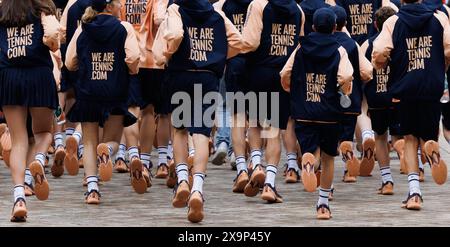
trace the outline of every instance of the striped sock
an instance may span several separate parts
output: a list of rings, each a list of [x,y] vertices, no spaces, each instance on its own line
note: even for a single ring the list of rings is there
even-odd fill
[[[329,205],[329,195],[331,191],[331,189],[325,189],[321,187],[320,186],[319,193],[319,199],[317,203],[317,206],[324,205]]]
[[[87,182],[88,192],[91,192],[93,190],[99,191],[98,184],[98,177],[96,176],[88,176],[86,179]]]
[[[44,153],[40,153],[40,152],[35,155],[35,160],[39,161],[39,163],[43,166],[45,166],[46,156]]]
[[[257,166],[255,165],[261,165],[261,157],[262,155],[261,150],[257,149],[256,150],[252,150],[251,153],[251,158],[253,169]]]
[[[176,166],[176,171],[178,179],[178,183],[181,183],[184,179],[184,181],[188,181],[188,168],[187,164],[181,163]]]
[[[420,195],[421,195],[419,179],[419,174],[413,172],[408,174],[409,194],[411,194],[417,193]]]
[[[418,161],[419,169],[424,170],[424,164],[422,162],[421,152],[419,149],[418,154]]]
[[[288,165],[288,169],[292,168],[293,169],[297,172],[299,171],[299,169],[297,161],[297,154],[295,153],[287,153]]]
[[[141,153],[140,156],[141,161],[143,165],[149,169],[153,168],[152,167],[151,162],[150,158],[151,160],[151,155],[148,153]]]
[[[66,139],[68,136],[72,136],[75,131],[75,129],[73,128],[66,128],[65,131]]]
[[[78,145],[81,141],[82,139],[82,133],[77,131],[75,131],[72,136],[74,137],[77,142]]]
[[[195,154],[195,149],[193,148],[189,148],[189,152],[188,150],[189,154],[189,156],[194,156]]]
[[[79,143],[78,152],[78,157],[79,159],[83,157],[84,147],[85,146],[81,143],[80,145]]]
[[[372,130],[363,130],[362,133],[362,138],[363,142],[368,139],[371,138],[371,139],[375,139],[374,131]]]
[[[56,149],[60,147],[64,147],[63,136],[64,135],[60,132],[57,132],[56,134],[55,132],[54,139]]]
[[[106,146],[108,146],[109,154],[110,157],[113,156],[114,152],[113,147],[109,145]]]
[[[381,167],[380,170],[382,179],[382,183],[384,184],[388,182],[392,182],[393,184],[393,179],[391,173],[390,167],[388,166],[384,166],[386,167]]]
[[[195,173],[193,176],[193,183],[191,193],[195,191],[198,191],[203,194],[203,185],[205,177],[205,174],[203,173]]]
[[[173,148],[171,140],[170,142],[169,140],[168,149],[167,155],[169,160],[172,160],[173,158]]]
[[[116,156],[116,160],[120,159],[125,160],[126,151],[127,151],[126,145],[121,143],[119,146],[118,152],[117,152]]]
[[[128,149],[129,160],[132,160],[134,158],[138,158],[140,157],[138,147],[134,146],[130,147]]]
[[[275,187],[275,179],[277,172],[277,167],[275,165],[269,164],[268,164],[266,168],[266,175],[265,184],[269,184],[273,187]]]
[[[24,199],[25,201],[24,185],[20,184],[16,185],[15,185],[13,190],[14,202],[15,202],[20,198]]]
[[[243,170],[247,172],[248,173],[247,165],[246,163],[245,156],[239,156],[237,157],[236,158],[236,166],[238,175],[242,170]]]
[[[25,172],[25,181],[24,179],[25,184],[32,185],[33,179],[32,175],[28,167],[27,169],[26,167]]]
[[[158,167],[162,164],[166,164],[167,166],[168,160],[168,147],[166,146],[159,146],[158,149]]]

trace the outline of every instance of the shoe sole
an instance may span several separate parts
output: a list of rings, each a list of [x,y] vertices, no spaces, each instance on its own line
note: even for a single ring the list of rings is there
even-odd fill
[[[11,222],[26,222],[27,214],[27,210],[24,208],[20,208],[16,210],[15,209],[11,217]]]
[[[277,199],[276,195],[272,192],[263,192],[261,195],[261,199],[267,201],[269,203],[282,203],[282,200],[281,199]]]
[[[159,167],[155,176],[155,178],[162,179],[166,179],[168,175],[168,172],[161,173]]]
[[[427,141],[429,142],[425,143],[424,148],[425,154],[430,165],[431,166],[432,176],[436,184],[441,185],[445,183],[447,179],[447,167],[444,161],[440,158],[438,160],[439,163],[435,164],[436,160],[434,159],[433,158],[433,154],[439,154],[439,145],[437,142],[433,141]]]
[[[394,150],[396,151],[400,161],[400,174],[407,174],[408,172],[405,160],[404,159],[404,141],[403,139],[395,142],[393,146]]]
[[[172,202],[173,207],[177,208],[181,208],[186,207],[190,194],[189,186],[186,187],[189,187],[181,190],[177,190]]]
[[[316,161],[315,157],[311,154],[307,155],[303,155],[302,160],[302,168],[301,179],[304,186],[304,189],[308,192],[315,192],[318,184],[317,177],[315,173],[314,172],[314,164]],[[312,165],[309,166],[309,172],[305,167],[306,163],[307,165],[308,163]]]
[[[248,183],[247,184],[244,188],[244,194],[248,197],[252,197],[256,196],[259,192],[261,187],[263,186],[265,178],[265,176],[264,172],[258,172],[260,173],[251,176]]]
[[[100,180],[101,180],[105,182],[110,181],[112,177],[112,169],[113,171],[112,163],[111,159],[110,159],[108,146],[105,144],[100,144],[97,148],[97,156],[100,157],[99,168],[99,174]]]
[[[219,152],[221,153],[217,153],[213,158],[211,162],[213,164],[217,166],[219,166],[223,165],[225,158],[227,154],[226,152]]]
[[[347,178],[346,180],[345,177],[342,181],[345,183],[356,183],[357,179],[356,181],[356,178],[350,179]]]
[[[346,141],[341,143],[340,148],[341,155],[344,156],[348,153],[352,153],[352,157],[346,161],[347,169],[350,176],[354,177],[359,175],[359,171],[360,167],[359,161],[355,158],[353,150],[352,143],[348,141]]]
[[[188,216],[188,220],[193,223],[198,223],[202,221],[204,217],[203,206],[203,202],[201,199],[197,198],[192,198],[189,202],[189,209]]]
[[[169,173],[166,182],[166,186],[170,188],[174,188],[177,182],[177,178],[175,169],[175,165],[172,161],[169,165]]]
[[[294,175],[290,176],[292,175],[287,175],[285,179],[285,183],[290,184],[294,183],[298,183],[299,182],[296,176],[297,175]]]
[[[144,194],[147,190],[147,182],[146,182],[144,177],[143,176],[143,167],[141,162],[136,162],[139,160],[135,159],[131,162],[130,167],[131,171],[131,184],[135,192],[139,194]]]
[[[47,200],[49,196],[49,185],[44,173],[44,169],[38,161],[35,161],[30,164],[29,168],[35,182],[34,190],[36,198],[40,200]]]
[[[363,144],[363,152],[364,154],[360,164],[359,176],[365,176],[363,177],[371,176],[371,172],[372,172],[374,168],[375,162],[374,158],[375,154],[374,149],[375,151],[375,142],[372,138],[368,138]],[[366,153],[370,151],[371,150],[372,152],[371,157],[366,157]]]
[[[71,136],[66,139],[66,154],[64,158],[64,165],[69,175],[74,176],[75,176],[79,173],[78,155],[77,150],[78,152],[78,145],[75,138]]]
[[[243,193],[246,185],[247,185],[249,181],[248,177],[247,179],[237,180],[236,184],[234,186],[232,191],[235,193]]]
[[[51,168],[51,172],[52,176],[57,177],[61,177],[64,173],[64,161],[66,154],[64,150],[59,149],[59,150],[56,151],[52,167]]]

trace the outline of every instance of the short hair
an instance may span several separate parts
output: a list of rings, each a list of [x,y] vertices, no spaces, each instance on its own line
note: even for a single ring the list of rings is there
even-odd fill
[[[396,14],[395,10],[393,8],[386,6],[384,6],[376,11],[375,16],[375,20],[377,29],[380,31],[381,31],[384,23],[388,18]]]
[[[409,3],[407,4],[419,2],[419,0],[401,0],[405,3]]]

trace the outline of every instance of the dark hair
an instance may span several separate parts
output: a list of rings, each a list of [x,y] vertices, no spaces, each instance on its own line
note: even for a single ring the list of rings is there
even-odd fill
[[[338,31],[342,31],[342,30],[344,27],[346,23],[346,21],[342,22],[337,22],[336,24],[336,28]]]
[[[388,18],[396,14],[395,10],[390,7],[386,6],[384,6],[376,11],[375,16],[375,21],[378,31],[381,31],[384,23]]]
[[[36,17],[40,17],[41,13],[48,15],[56,15],[56,8],[54,3],[50,0],[3,0],[0,6],[0,23],[4,25],[11,26],[22,26],[26,24],[28,19],[30,15]]]

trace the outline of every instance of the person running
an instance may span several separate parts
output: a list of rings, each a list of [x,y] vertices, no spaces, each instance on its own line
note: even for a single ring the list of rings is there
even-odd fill
[[[407,197],[402,206],[407,209],[419,211],[422,207],[422,195],[419,182],[419,170],[417,152],[420,145],[431,167],[433,179],[438,184],[443,184],[447,179],[447,166],[440,156],[438,141],[440,116],[441,116],[440,99],[444,90],[444,83],[446,66],[450,61],[450,27],[448,19],[444,14],[434,12],[418,0],[405,0],[398,13],[386,20],[380,33],[373,43],[372,62],[376,70],[390,65],[389,86],[388,90],[394,99],[399,100],[400,124],[401,133],[404,137],[405,141],[404,153],[407,166],[409,190]]]
[[[52,1],[36,0],[32,1],[26,0],[3,0],[0,6],[0,57],[0,104],[6,119],[6,123],[14,123],[9,125],[9,129],[11,136],[12,145],[10,161],[10,167],[14,188],[14,204],[11,217],[12,222],[26,221],[27,215],[24,188],[25,171],[29,149],[27,126],[28,111],[33,119],[32,126],[35,143],[33,153],[34,159],[29,166],[31,174],[35,181],[34,191],[38,200],[46,200],[49,195],[49,185],[44,173],[45,155],[52,141],[52,125],[54,118],[53,111],[57,108],[58,102],[56,84],[53,74],[53,64],[50,51],[54,52],[58,50],[60,45],[60,26],[55,16],[56,8]]]
[[[93,0],[91,6],[87,8],[82,18],[82,23],[77,29],[67,49],[65,65],[69,71],[78,71],[78,80],[75,85],[76,91],[76,102],[69,112],[68,119],[73,122],[81,122],[82,129],[85,134],[84,145],[84,166],[87,185],[86,204],[100,204],[100,195],[98,184],[97,170],[101,181],[110,181],[112,174],[112,164],[111,157],[117,152],[123,128],[132,125],[136,120],[135,116],[128,112],[127,103],[130,76],[137,74],[138,70],[139,56],[138,44],[134,29],[130,23],[119,20],[121,4],[119,0]],[[99,127],[103,127],[103,133],[99,142]],[[131,157],[137,157],[132,152]],[[97,160],[99,164],[97,169]]]

